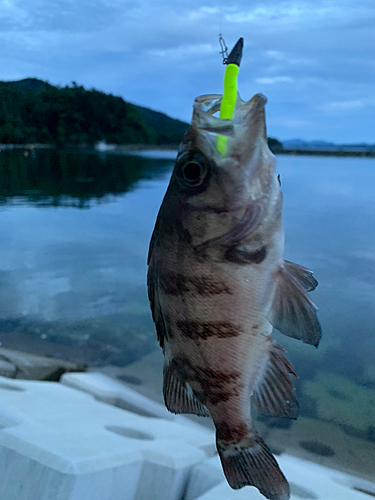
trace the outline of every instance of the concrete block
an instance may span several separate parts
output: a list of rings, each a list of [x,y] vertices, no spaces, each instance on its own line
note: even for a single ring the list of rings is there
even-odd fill
[[[202,428],[202,426],[182,415],[176,415],[169,412],[164,405],[151,400],[132,389],[122,382],[99,372],[86,372],[84,373],[67,373],[63,375],[60,381],[63,384],[88,393],[92,395],[99,400],[137,414],[139,415],[160,418],[180,423],[182,425],[193,428],[198,428],[200,432],[204,432],[211,438],[211,445],[206,448],[206,452],[211,456],[216,453],[214,432],[210,429]],[[202,417],[201,420],[206,420]]]
[[[375,485],[319,465],[286,455],[280,455],[277,459],[290,484],[291,490],[291,500],[309,499],[314,500],[368,500],[368,495],[372,495],[375,490]],[[190,475],[185,500],[264,500],[263,496],[253,487],[246,487],[239,490],[232,490],[227,484],[222,473],[219,458],[214,457],[194,467]],[[209,486],[217,482],[214,486]]]
[[[97,372],[75,373],[65,373],[59,381],[63,384],[93,395],[98,400],[140,415],[145,416],[173,420],[174,416],[163,406],[138,393],[121,382],[101,373]]]
[[[141,416],[97,401],[91,396],[58,383],[48,382],[14,381],[0,377],[0,486],[1,498],[12,500],[135,500],[148,499],[173,500],[180,497],[185,489],[191,468],[208,457],[204,450],[211,445],[212,435],[204,429],[188,428],[178,423],[159,418]]]
[[[200,464],[199,466],[193,468],[190,475],[184,498],[184,500],[194,500],[201,497],[207,492],[213,489],[224,482],[225,478],[221,467],[219,458],[217,455]]]
[[[123,384],[97,376],[79,378],[79,385],[104,400],[120,399],[131,408],[146,411],[142,415],[100,402],[91,395],[59,383],[11,380],[0,377],[0,498],[6,500],[178,500],[242,500],[265,500],[253,486],[234,491],[227,485],[217,455],[213,457],[214,437],[212,432],[198,425],[188,426],[184,420],[169,420],[162,415],[160,405],[137,398],[133,392],[123,392]],[[278,460],[291,485],[291,500],[309,499],[320,500],[367,500],[375,491],[373,484],[288,455],[279,455]]]
[[[314,498],[317,500],[335,500],[339,499],[352,500],[368,500],[368,496],[351,488],[348,484],[341,483],[337,478],[342,477],[350,478],[343,473],[339,473],[331,469],[287,455],[282,455],[277,459],[285,475],[288,479],[291,485],[292,498],[296,500],[300,498]]]
[[[255,488],[251,487],[246,487],[240,490],[233,490],[225,483],[220,483],[220,484],[208,491],[196,500],[266,500],[264,496],[259,493]]]

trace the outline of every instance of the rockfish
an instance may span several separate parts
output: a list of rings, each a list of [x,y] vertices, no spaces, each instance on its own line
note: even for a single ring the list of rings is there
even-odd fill
[[[148,260],[148,292],[158,338],[164,354],[164,375],[163,390],[166,407],[172,412],[211,416],[216,428],[216,442],[224,473],[230,486],[235,489],[248,485],[255,486],[266,497],[273,500],[286,500],[290,496],[288,483],[269,449],[253,428],[250,399],[261,414],[270,416],[296,418],[298,407],[291,377],[297,375],[279,347],[270,337],[273,326],[286,335],[317,346],[322,335],[315,306],[306,293],[316,288],[317,282],[309,269],[284,260],[284,234],[282,226],[282,195],[280,179],[275,173],[275,159],[268,147],[264,111],[266,97],[257,94],[246,103],[238,96],[232,120],[223,120],[213,115],[220,109],[221,95],[206,95],[195,98],[192,122],[181,144],[169,185],[160,209],[150,244]],[[217,135],[227,136],[227,151],[225,155],[219,153],[216,146]]]

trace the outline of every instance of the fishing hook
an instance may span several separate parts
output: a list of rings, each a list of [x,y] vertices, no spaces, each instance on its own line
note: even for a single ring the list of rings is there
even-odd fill
[[[219,35],[219,42],[221,50],[219,53],[222,55],[223,61],[222,61],[225,66],[227,64],[228,56],[228,48],[225,43],[224,39],[221,33]]]

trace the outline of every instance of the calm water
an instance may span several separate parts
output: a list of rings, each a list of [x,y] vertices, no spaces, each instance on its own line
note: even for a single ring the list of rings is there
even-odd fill
[[[25,157],[22,152],[0,152],[0,341],[5,345],[98,365],[110,364],[126,365],[157,348],[154,330],[150,316],[145,283],[148,242],[173,164],[174,152],[167,159],[164,152],[157,158],[149,157],[48,151],[40,151]],[[375,160],[363,158],[325,158],[279,156],[277,160],[284,196],[284,224],[286,232],[286,258],[311,268],[320,283],[312,298],[317,305],[324,334],[319,350],[275,333],[275,337],[289,352],[289,357],[300,377],[297,383],[302,410],[306,415],[340,423],[350,433],[375,442],[375,369],[374,362],[375,286]]]

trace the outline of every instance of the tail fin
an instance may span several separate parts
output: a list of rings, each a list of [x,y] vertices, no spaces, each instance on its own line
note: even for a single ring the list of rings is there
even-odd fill
[[[289,484],[280,469],[275,459],[262,439],[255,432],[251,431],[239,442],[234,444],[222,441],[217,437],[216,442],[224,473],[231,488],[238,489],[247,485],[256,487],[264,496],[270,500],[288,500],[290,496]]]

